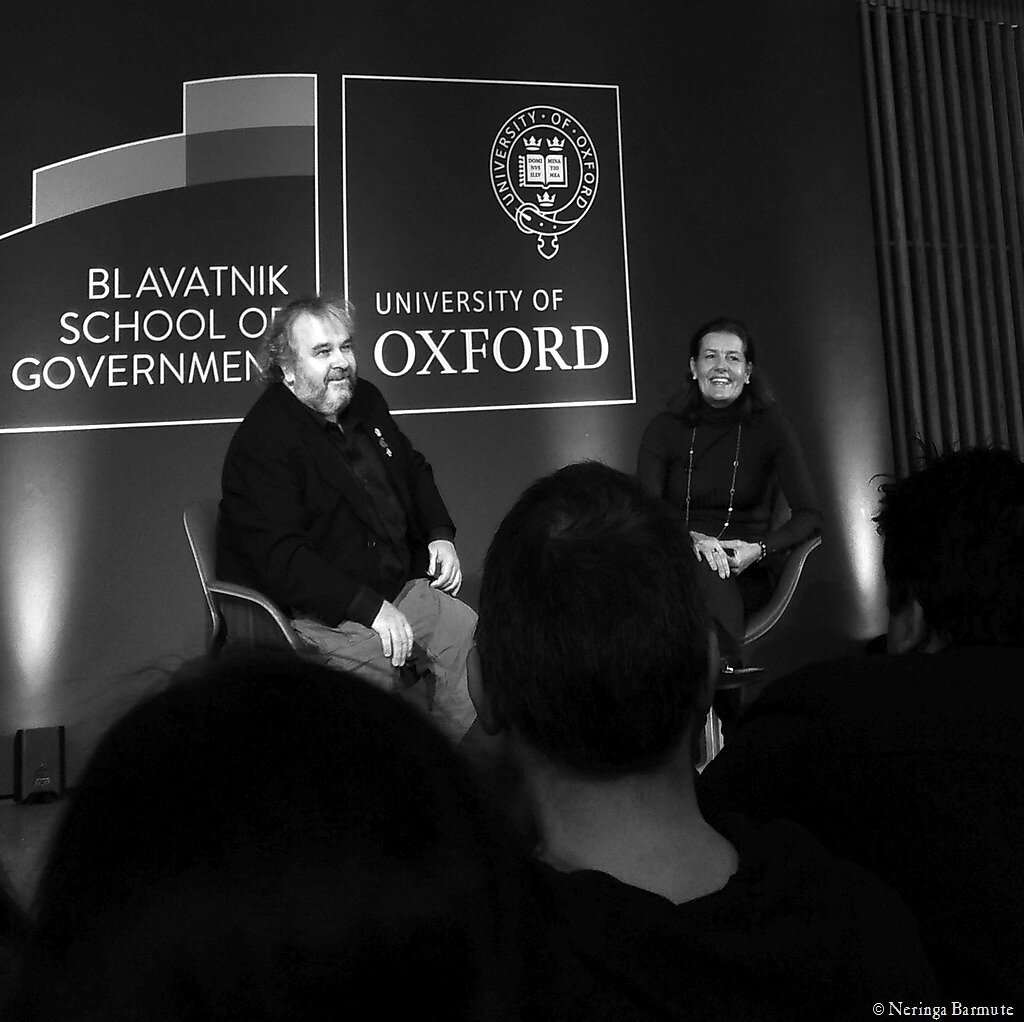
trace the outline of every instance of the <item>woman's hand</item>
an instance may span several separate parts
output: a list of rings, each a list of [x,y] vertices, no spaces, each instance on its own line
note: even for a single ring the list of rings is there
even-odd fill
[[[722,541],[720,545],[726,552],[730,569],[734,574],[739,574],[762,558],[762,549],[759,543],[754,543],[735,539]]]
[[[731,570],[729,557],[722,543],[713,537],[696,532],[691,531],[690,535],[693,543],[695,555],[698,561],[705,560],[711,569],[717,572],[724,579],[729,577]],[[755,544],[756,549],[760,552],[759,548]]]

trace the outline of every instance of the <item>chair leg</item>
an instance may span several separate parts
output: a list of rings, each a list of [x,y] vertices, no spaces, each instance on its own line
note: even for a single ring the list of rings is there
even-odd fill
[[[211,658],[215,658],[223,651],[226,641],[226,630],[222,625],[211,635],[208,647],[208,654]]]

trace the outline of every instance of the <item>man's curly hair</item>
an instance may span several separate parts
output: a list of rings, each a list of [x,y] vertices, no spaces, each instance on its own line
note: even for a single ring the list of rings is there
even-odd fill
[[[299,297],[278,311],[267,330],[261,338],[256,351],[256,357],[264,383],[282,382],[284,369],[294,366],[295,355],[292,345],[292,329],[296,320],[303,314],[308,314],[322,320],[334,319],[351,334],[354,329],[354,309],[346,299],[327,295]]]
[[[881,485],[882,503],[874,520],[884,540],[883,564],[888,587],[890,612],[903,608],[912,597],[918,601],[930,626],[942,635],[962,644],[1024,645],[1024,464],[1008,450],[980,448],[956,451],[932,458],[922,469],[906,478]]]

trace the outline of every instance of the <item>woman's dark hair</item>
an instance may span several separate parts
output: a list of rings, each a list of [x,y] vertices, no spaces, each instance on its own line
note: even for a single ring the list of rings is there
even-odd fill
[[[16,1007],[23,1019],[332,1019],[372,1003],[384,1018],[420,1012],[464,1019],[521,1017],[524,987],[519,950],[529,942],[519,924],[531,915],[518,864],[461,760],[441,734],[406,704],[356,678],[294,656],[283,659],[261,655],[202,662],[185,670],[165,691],[144,701],[112,728],[95,752],[65,812],[36,898],[36,940],[27,957]]]
[[[757,364],[755,340],[746,324],[740,320],[726,317],[719,317],[701,325],[689,341],[689,359],[697,360],[704,337],[713,333],[728,333],[737,336],[743,344],[744,355],[749,363]],[[748,421],[774,404],[774,399],[761,372],[756,370],[737,401],[743,420]],[[698,383],[692,376],[687,363],[687,383],[685,388],[670,399],[668,407],[688,423],[694,423],[700,419],[703,405]]]

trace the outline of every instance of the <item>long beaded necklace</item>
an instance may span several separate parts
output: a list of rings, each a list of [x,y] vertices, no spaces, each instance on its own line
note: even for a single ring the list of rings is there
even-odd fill
[[[740,445],[742,433],[742,421],[738,423],[736,445],[732,466],[733,466],[729,497],[729,504],[725,521],[721,530],[715,538],[720,540],[730,523],[731,517],[734,507],[734,498],[739,459]],[[695,424],[692,430],[688,464],[685,507],[685,526],[688,530],[690,516],[691,482],[697,426]]]

